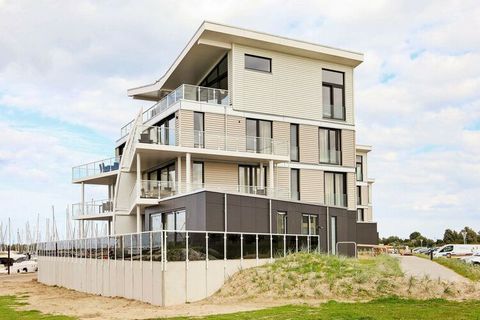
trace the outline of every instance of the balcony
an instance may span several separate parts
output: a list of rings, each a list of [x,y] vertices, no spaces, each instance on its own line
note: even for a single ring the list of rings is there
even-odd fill
[[[242,136],[222,135],[210,133],[202,131],[182,131],[180,136],[175,128],[164,128],[152,126],[142,126],[139,131],[140,132],[138,140],[139,143],[185,147],[218,151],[238,152],[289,157],[289,145],[287,141],[268,138],[248,136]],[[178,143],[181,139],[182,143]]]
[[[78,166],[72,168],[72,181],[81,180],[97,176],[102,177],[109,175],[116,174],[118,171],[120,163],[120,157],[113,157],[111,158],[105,159],[85,164]]]
[[[338,120],[345,120],[345,106],[341,105],[324,105],[323,108],[323,118]]]
[[[87,202],[86,201],[82,207],[82,203],[72,204],[72,213],[74,217],[85,216],[95,216],[100,215],[109,214],[113,213],[113,201],[108,199],[105,200],[94,200]]]
[[[347,207],[347,195],[345,194],[336,194],[326,193],[325,196],[325,203],[327,206],[346,207]]]
[[[176,103],[181,100],[191,101],[217,105],[229,105],[229,96],[227,90],[218,89],[184,84],[171,92],[144,112],[143,113],[143,124],[167,110]],[[133,124],[133,120],[121,128],[121,135],[120,139],[128,135],[132,128]]]
[[[338,150],[325,150],[327,151],[320,150],[320,154],[319,161],[321,163],[339,165],[341,164],[341,158],[342,152]]]
[[[263,196],[283,199],[287,200],[290,198],[288,190],[256,186],[228,185],[202,184],[196,184],[194,183],[190,185],[190,190],[187,191],[187,187],[183,184],[180,188],[177,182],[169,181],[143,180],[140,182],[139,195],[139,199],[153,199],[162,200],[162,199],[178,195],[187,194],[191,192],[202,190],[216,192],[249,195]],[[137,192],[136,187],[131,192]],[[133,195],[132,198],[136,198]]]

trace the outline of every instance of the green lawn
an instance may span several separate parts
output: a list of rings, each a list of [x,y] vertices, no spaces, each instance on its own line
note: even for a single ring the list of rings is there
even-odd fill
[[[480,319],[480,301],[453,302],[440,299],[430,300],[410,300],[395,298],[384,298],[365,303],[347,303],[329,302],[318,307],[301,306],[295,305],[272,308],[257,311],[195,318],[170,318],[173,319],[235,319],[239,320],[244,319],[258,319],[265,320],[269,319],[282,320],[292,320],[296,319],[307,320],[311,319],[320,320],[332,319],[337,320],[378,320],[389,319],[405,320],[409,319],[414,320],[434,319],[465,320],[471,320]]]
[[[18,297],[12,296],[0,296],[0,319],[2,320],[6,319],[11,320],[31,320],[35,319],[56,320],[64,320],[75,319],[70,317],[64,316],[56,316],[45,314],[40,313],[39,311],[31,310],[28,311],[16,310],[16,308],[25,305],[25,303],[19,301]]]

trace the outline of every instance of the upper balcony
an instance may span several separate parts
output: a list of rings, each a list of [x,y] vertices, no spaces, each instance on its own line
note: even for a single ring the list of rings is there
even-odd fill
[[[102,220],[105,220],[111,218],[113,211],[113,201],[110,199],[103,200],[94,200],[83,203],[72,204],[72,211],[74,219]]]
[[[152,119],[166,111],[178,102],[182,100],[217,105],[229,105],[229,97],[228,90],[217,89],[213,88],[182,84],[148,109],[143,112],[143,123],[146,123]],[[127,136],[132,128],[134,119],[121,128],[121,136],[119,140]]]
[[[112,184],[115,180],[119,168],[120,162],[120,157],[114,157],[105,159],[77,166],[72,168],[72,181],[75,183],[79,183],[88,181],[89,184]]]

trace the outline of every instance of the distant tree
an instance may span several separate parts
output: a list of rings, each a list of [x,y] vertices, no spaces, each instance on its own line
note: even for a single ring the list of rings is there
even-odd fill
[[[446,229],[444,233],[443,242],[446,244],[456,243],[458,238],[458,233],[455,231],[450,229]]]
[[[422,236],[420,232],[416,231],[414,232],[412,232],[409,237],[410,240],[413,240],[417,239]]]
[[[466,242],[471,244],[472,243],[477,243],[478,241],[478,235],[473,229],[466,226],[464,229],[466,232],[467,233],[466,238]],[[462,242],[463,240],[463,235],[462,237]]]

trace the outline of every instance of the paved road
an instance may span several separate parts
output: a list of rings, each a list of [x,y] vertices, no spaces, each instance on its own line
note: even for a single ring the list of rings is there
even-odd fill
[[[412,276],[420,278],[427,276],[431,279],[439,279],[444,281],[459,282],[469,282],[469,280],[459,275],[453,271],[435,262],[430,261],[430,260],[413,256],[399,256],[400,262],[401,267],[407,277]]]

